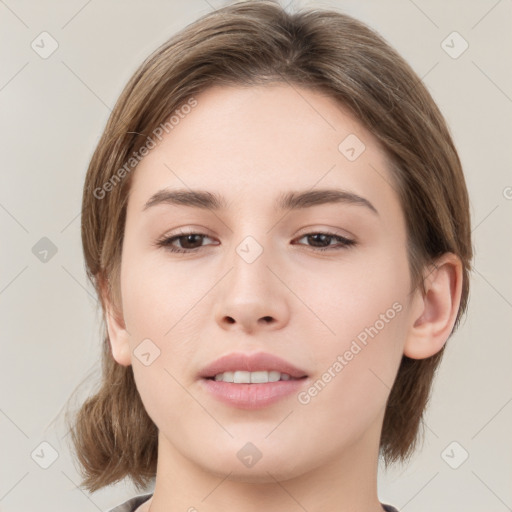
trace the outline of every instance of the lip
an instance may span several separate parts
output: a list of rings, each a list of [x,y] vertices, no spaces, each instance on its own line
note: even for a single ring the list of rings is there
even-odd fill
[[[199,375],[199,381],[203,388],[217,400],[223,403],[236,408],[254,410],[269,406],[289,395],[297,392],[310,380],[305,371],[277,356],[265,352],[251,353],[238,352],[229,354],[214,361],[204,368]],[[250,384],[244,383],[239,384],[213,380],[214,376],[220,373],[237,370],[242,371],[276,371],[289,374],[292,380]]]
[[[310,380],[307,376],[304,378],[266,383],[252,384],[241,383],[241,384],[230,383],[203,378],[199,381],[204,390],[212,395],[212,397],[222,403],[236,408],[250,410],[261,409],[269,406],[292,394],[297,395],[301,388],[308,385]]]
[[[236,371],[236,370],[253,372],[258,371],[276,371],[289,374],[292,378],[299,379],[307,376],[306,372],[287,361],[279,357],[272,354],[263,352],[253,353],[248,353],[239,352],[226,355],[214,361],[201,370],[199,377],[205,379],[211,378],[218,374],[230,371]],[[259,384],[252,384],[251,385],[256,386]],[[285,383],[290,381],[281,381]]]

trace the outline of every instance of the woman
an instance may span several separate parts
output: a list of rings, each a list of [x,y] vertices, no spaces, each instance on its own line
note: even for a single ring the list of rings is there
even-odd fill
[[[290,15],[272,1],[235,2],[201,18],[167,41],[140,66],[119,98],[88,168],[83,196],[82,239],[88,274],[101,300],[106,325],[101,389],[84,403],[71,429],[86,488],[93,491],[129,476],[141,490],[155,476],[155,492],[138,496],[114,509],[118,512],[261,510],[397,511],[377,497],[377,468],[379,456],[388,464],[407,460],[415,450],[432,380],[446,343],[466,310],[472,252],[467,192],[461,166],[446,123],[427,90],[409,66],[380,36],[355,19],[337,12],[311,9]]]

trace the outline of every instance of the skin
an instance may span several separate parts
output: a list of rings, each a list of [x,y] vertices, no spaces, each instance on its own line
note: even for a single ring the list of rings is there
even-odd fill
[[[120,279],[122,303],[117,309],[108,300],[108,328],[114,357],[120,365],[133,365],[136,383],[147,412],[159,429],[159,456],[154,496],[137,510],[165,512],[196,508],[202,512],[279,510],[316,512],[323,510],[374,512],[382,510],[377,494],[378,446],[386,402],[402,357],[425,358],[439,352],[451,332],[460,300],[462,274],[460,261],[450,253],[437,260],[437,268],[426,269],[426,295],[411,290],[406,249],[406,230],[404,218],[384,153],[376,138],[332,99],[315,91],[279,84],[256,87],[212,87],[196,97],[198,104],[142,161],[134,174],[128,202]],[[221,404],[204,391],[197,377],[200,370],[214,359],[234,351],[268,351],[292,362],[308,374],[303,390],[318,380],[366,327],[372,326],[396,302],[402,309],[308,404],[300,404],[295,393],[266,408],[249,411]],[[366,198],[379,213],[357,204],[326,204],[289,212],[276,212],[272,205],[281,192],[337,187]],[[183,205],[160,204],[143,211],[145,202],[161,188],[201,189],[223,195],[228,207],[215,212]],[[200,247],[185,255],[154,245],[157,240],[179,234],[179,228],[208,236],[186,246],[187,239],[173,242],[175,247]],[[354,161],[349,161],[337,147],[351,133],[365,143],[365,151]],[[264,250],[254,262],[248,264],[235,250],[246,236],[252,236]],[[132,352],[148,337],[160,350],[160,356],[147,367]],[[263,456],[253,467],[245,467],[236,454],[248,442],[255,444]],[[333,231],[356,242],[356,246],[342,247],[335,238],[322,242],[303,235]],[[317,247],[330,246],[330,250],[318,251]]]

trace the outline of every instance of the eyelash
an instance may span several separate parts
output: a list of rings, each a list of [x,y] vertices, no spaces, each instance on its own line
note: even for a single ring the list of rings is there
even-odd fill
[[[195,232],[181,232],[170,237],[164,237],[156,241],[155,245],[159,247],[163,247],[167,250],[174,253],[190,253],[195,252],[203,246],[190,249],[182,249],[171,245],[174,241],[184,237],[194,235],[209,238],[208,235]],[[324,247],[319,247],[309,246],[315,251],[342,250],[357,245],[356,241],[328,232],[311,232],[303,235],[298,238],[299,240],[305,237],[316,235],[323,235],[331,238],[337,239],[341,246],[337,247],[330,246]]]

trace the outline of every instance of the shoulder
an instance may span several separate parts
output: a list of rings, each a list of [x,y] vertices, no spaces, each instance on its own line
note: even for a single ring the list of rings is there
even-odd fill
[[[139,495],[128,500],[112,509],[106,512],[134,512],[138,507],[151,498],[152,494]],[[381,504],[385,512],[399,512],[395,507],[385,504]]]
[[[398,509],[397,509],[391,505],[383,504],[381,503],[382,506],[384,511],[387,512],[399,512]]]
[[[128,500],[112,509],[106,512],[133,512],[142,504],[151,498],[152,494],[145,494],[134,497]]]

